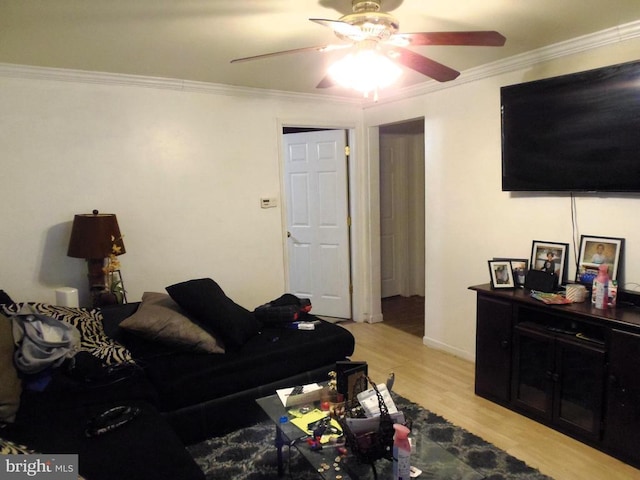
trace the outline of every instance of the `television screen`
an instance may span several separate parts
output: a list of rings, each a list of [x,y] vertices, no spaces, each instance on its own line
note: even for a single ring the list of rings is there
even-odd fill
[[[609,192],[640,192],[640,62],[632,62],[553,78],[502,87],[501,92],[502,134],[502,191],[580,191]]]

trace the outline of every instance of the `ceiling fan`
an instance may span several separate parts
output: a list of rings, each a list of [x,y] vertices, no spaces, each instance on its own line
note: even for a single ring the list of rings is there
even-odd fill
[[[348,43],[299,48],[235,59],[231,63],[262,59],[275,56],[310,51],[324,52],[355,47],[359,51],[377,51],[397,63],[438,81],[444,82],[453,80],[459,76],[460,72],[406,48],[406,47],[431,45],[438,46],[503,46],[506,40],[504,36],[495,31],[467,31],[399,33],[399,21],[389,13],[381,11],[382,0],[352,0],[352,13],[343,16],[337,20],[312,18],[309,20],[334,30],[335,35]],[[334,80],[328,74],[318,83],[317,88],[326,88],[334,85]]]

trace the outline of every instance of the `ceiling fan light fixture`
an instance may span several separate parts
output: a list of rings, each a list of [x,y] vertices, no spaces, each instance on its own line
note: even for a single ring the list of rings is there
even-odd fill
[[[337,84],[363,92],[366,98],[372,91],[376,100],[378,90],[394,83],[402,73],[400,65],[439,82],[446,82],[454,80],[459,76],[460,72],[412,50],[408,47],[427,46],[503,46],[506,38],[497,31],[458,31],[399,33],[399,21],[392,15],[381,10],[382,0],[351,0],[352,12],[337,19],[309,18],[310,21],[331,29],[336,36],[346,42],[341,44],[299,48],[235,59],[231,63],[310,51],[323,52],[346,48],[354,48],[355,52],[331,66],[316,88],[327,88]],[[394,0],[392,9],[397,7],[403,0]]]
[[[361,92],[366,98],[372,92],[377,96],[378,90],[387,87],[395,82],[400,76],[402,72],[401,68],[392,61],[386,56],[373,49],[359,49],[357,52],[349,54],[336,62],[329,68],[328,73],[336,83],[346,88],[354,89]]]
[[[352,9],[354,13],[367,12],[375,12],[380,10],[381,6],[381,0],[352,0]]]
[[[385,41],[398,32],[399,27],[399,23],[397,19],[391,15],[381,12],[367,12],[363,13],[354,13],[346,15],[340,18],[338,22],[333,22],[331,25],[336,35],[343,40],[350,40],[355,42],[363,40],[370,40]]]

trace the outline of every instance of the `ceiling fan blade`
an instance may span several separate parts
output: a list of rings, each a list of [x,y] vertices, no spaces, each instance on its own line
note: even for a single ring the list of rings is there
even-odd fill
[[[453,31],[451,32],[423,32],[399,34],[393,36],[391,41],[408,42],[412,46],[431,45],[454,46],[458,45],[463,46],[503,46],[507,39],[497,31]]]
[[[331,29],[336,33],[342,36],[350,38],[356,40],[360,39],[364,39],[365,37],[361,29],[348,23],[338,20],[310,18],[309,20],[311,21],[327,27]]]
[[[317,84],[316,88],[327,88],[331,87],[335,85],[335,83],[328,74]]]
[[[289,54],[298,53],[309,51],[315,51],[322,52],[327,51],[332,49],[337,46],[329,45],[323,46],[306,47],[264,54],[246,57],[234,59],[229,62],[231,63],[235,63],[260,59]]]
[[[410,50],[400,47],[395,47],[392,52],[391,58],[401,64],[422,74],[441,82],[451,81],[459,76],[460,72],[414,52]]]
[[[329,44],[329,45],[309,47],[305,47],[296,49],[281,51],[247,57],[240,58],[231,60],[230,63],[236,63],[254,60],[289,54],[305,52],[309,51],[326,52],[348,48],[352,46],[351,44]]]

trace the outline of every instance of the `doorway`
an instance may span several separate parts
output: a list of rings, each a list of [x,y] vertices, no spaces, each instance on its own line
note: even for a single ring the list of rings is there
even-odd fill
[[[379,126],[380,164],[380,240],[382,313],[385,322],[396,323],[412,332],[424,332],[425,262],[425,189],[424,118],[403,122]],[[396,315],[400,312],[412,311],[412,315]]]

